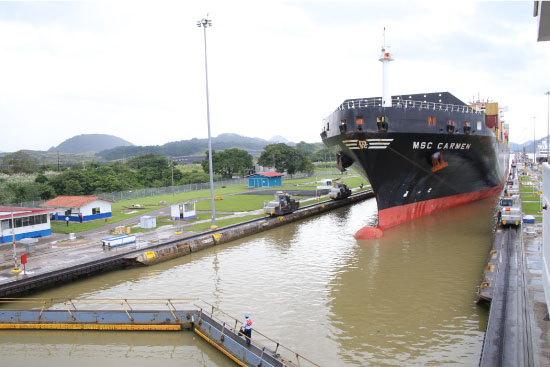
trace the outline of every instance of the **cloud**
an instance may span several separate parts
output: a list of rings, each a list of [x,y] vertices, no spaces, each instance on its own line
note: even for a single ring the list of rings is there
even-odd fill
[[[382,41],[382,29],[386,26],[386,37],[396,58],[391,71],[391,90],[395,93],[449,91],[465,101],[478,94],[498,100],[510,107],[509,120],[512,126],[512,140],[521,135],[526,114],[545,116],[544,94],[550,69],[548,45],[535,42],[536,21],[531,17],[531,3],[469,2],[395,2],[275,1],[238,1],[172,2],[0,3],[0,34],[11,35],[0,39],[0,120],[7,129],[2,150],[11,151],[23,148],[46,149],[74,135],[85,133],[106,133],[120,136],[136,144],[161,144],[170,141],[207,136],[203,32],[195,22],[209,13],[214,25],[207,30],[211,121],[213,135],[230,132],[267,138],[280,134],[291,140],[320,141],[321,120],[347,98],[377,96],[381,94],[381,66],[377,59]]]

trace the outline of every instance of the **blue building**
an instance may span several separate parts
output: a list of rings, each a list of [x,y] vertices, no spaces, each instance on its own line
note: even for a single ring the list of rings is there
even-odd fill
[[[271,172],[261,172],[248,176],[249,183],[249,187],[263,187],[282,186],[282,177],[285,173]]]

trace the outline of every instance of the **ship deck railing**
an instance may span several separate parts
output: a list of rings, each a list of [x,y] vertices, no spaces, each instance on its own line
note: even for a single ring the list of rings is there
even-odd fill
[[[466,105],[457,105],[433,102],[409,100],[398,98],[392,98],[392,107],[401,108],[406,108],[451,112],[458,112],[476,114],[484,113]],[[337,109],[341,111],[349,109],[368,107],[382,107],[382,97],[375,97],[371,98],[352,99],[344,101]]]
[[[248,346],[246,342],[246,336],[239,333],[241,321],[208,302],[195,298],[128,298],[124,299],[94,298],[81,299],[69,298],[0,298],[0,329],[29,329],[46,330],[57,329],[68,330],[153,331],[172,331],[184,328],[191,329],[205,340],[240,366],[307,367],[320,367],[316,363],[269,337],[253,327],[252,337]],[[6,308],[14,305],[20,308],[16,309]]]

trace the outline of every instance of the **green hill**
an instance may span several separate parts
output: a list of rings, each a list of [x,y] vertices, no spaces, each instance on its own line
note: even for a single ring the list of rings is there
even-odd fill
[[[81,134],[68,139],[63,142],[56,147],[53,147],[48,150],[49,152],[72,153],[76,154],[95,153],[121,146],[133,146],[133,144],[121,138],[112,135],[102,134]]]
[[[203,155],[208,148],[208,140],[195,138],[188,140],[183,140],[169,143],[159,146],[121,146],[99,152],[96,155],[108,161],[149,153],[175,157],[180,156]],[[246,137],[236,134],[230,134],[226,133],[212,138],[212,149],[217,151],[226,149],[237,148],[249,151],[260,151],[266,146],[273,143],[263,139]]]

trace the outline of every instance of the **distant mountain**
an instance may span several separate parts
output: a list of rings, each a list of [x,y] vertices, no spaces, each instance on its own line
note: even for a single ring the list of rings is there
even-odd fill
[[[133,144],[121,138],[112,135],[102,134],[81,134],[68,139],[63,142],[56,147],[52,147],[47,151],[51,152],[72,153],[78,154],[89,153],[95,153],[121,146],[133,146]]]
[[[269,141],[272,143],[283,143],[287,144],[292,142],[289,141],[285,138],[279,135],[272,137]]]
[[[208,140],[195,138],[188,140],[183,140],[169,143],[159,146],[120,146],[115,148],[102,151],[96,154],[104,159],[109,161],[149,153],[153,153],[166,156],[176,157],[196,155],[203,155],[208,148]],[[262,151],[265,146],[273,143],[273,141],[269,141],[259,138],[252,138],[234,134],[225,133],[213,138],[212,139],[212,149],[217,151],[226,149],[237,148],[252,152]],[[288,142],[289,145],[294,143]]]
[[[509,144],[510,152],[523,152],[524,147],[525,149],[525,153],[533,153],[534,148],[536,149],[543,141],[546,142],[547,137],[544,137],[537,140],[535,140],[535,144],[533,146],[533,140],[530,140],[521,144],[510,142]]]

